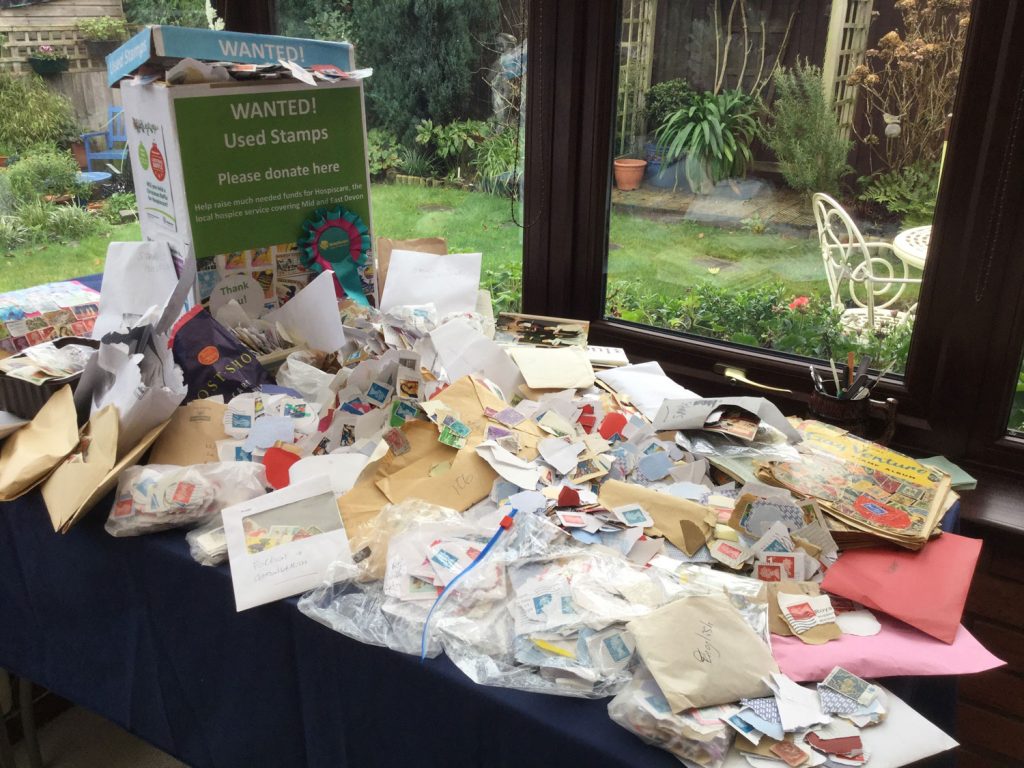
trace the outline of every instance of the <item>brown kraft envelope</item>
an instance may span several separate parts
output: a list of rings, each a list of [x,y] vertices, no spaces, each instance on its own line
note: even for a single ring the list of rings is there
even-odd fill
[[[84,476],[66,475],[60,471],[74,465],[67,464],[60,468],[44,483],[42,491],[55,531],[66,533],[105,496],[116,487],[122,472],[128,467],[137,464],[170,421],[165,421],[149,431],[98,479],[89,478],[93,484],[79,487],[72,484],[84,481]],[[92,417],[95,419],[109,409],[105,409]],[[58,520],[62,521],[58,527]]]
[[[79,439],[77,416],[70,386],[65,385],[46,402],[30,423],[13,434],[0,447],[0,501],[8,501],[17,498],[30,490],[46,477],[78,445]]]
[[[679,599],[628,623],[627,628],[634,636],[641,657],[654,677],[674,712],[735,702],[742,698],[757,698],[772,694],[762,679],[777,671],[778,667],[766,643],[754,632],[727,598],[716,596],[697,596]]]
[[[815,596],[820,594],[820,589],[817,583],[805,581],[797,581],[786,580],[779,582],[765,582],[762,594],[768,605],[769,627],[771,634],[782,636],[793,636],[793,632],[783,617],[778,601],[777,595],[780,591],[785,594]]]
[[[636,485],[608,479],[600,488],[599,503],[610,509],[632,503],[639,504],[648,512],[654,521],[654,527],[644,530],[649,534],[661,535],[689,555],[694,555],[707,541],[714,529],[716,520],[714,512],[700,504]]]
[[[230,438],[223,429],[223,420],[227,405],[204,399],[199,399],[178,408],[165,429],[154,444],[148,463],[178,466],[188,466],[219,461],[216,441]]]

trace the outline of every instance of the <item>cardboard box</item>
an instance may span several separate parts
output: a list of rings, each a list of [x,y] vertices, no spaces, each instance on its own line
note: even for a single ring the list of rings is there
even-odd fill
[[[143,238],[168,241],[181,256],[194,252],[198,268],[197,299],[205,301],[217,290],[221,299],[236,298],[253,317],[271,310],[300,290],[310,280],[299,241],[310,232],[318,211],[340,211],[349,218],[342,226],[321,228],[319,243],[332,267],[354,247],[367,256],[354,281],[373,302],[376,295],[374,257],[370,246],[371,216],[363,90],[360,79],[310,86],[289,78],[171,86],[145,77],[121,82],[128,150],[131,159]],[[208,50],[190,51],[169,28],[153,27],[148,41],[163,55],[203,57]],[[302,51],[308,63],[350,63],[351,47],[342,43],[331,61],[308,61],[322,49]],[[290,45],[317,42],[244,35]],[[211,33],[219,41],[226,33]]]
[[[143,29],[106,57],[109,86],[116,87],[121,80],[148,65],[164,69],[187,57],[201,60],[253,64],[277,64],[280,60],[293,61],[304,68],[314,64],[334,65],[344,71],[355,70],[354,49],[349,43],[311,40],[258,34],[156,25]]]

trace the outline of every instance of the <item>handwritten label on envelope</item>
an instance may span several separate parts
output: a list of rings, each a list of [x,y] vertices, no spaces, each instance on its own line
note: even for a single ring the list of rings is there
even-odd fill
[[[680,599],[628,623],[627,628],[633,633],[642,658],[663,692],[674,712],[734,702],[742,698],[756,698],[771,694],[762,679],[778,669],[769,648],[725,597],[700,596]]]

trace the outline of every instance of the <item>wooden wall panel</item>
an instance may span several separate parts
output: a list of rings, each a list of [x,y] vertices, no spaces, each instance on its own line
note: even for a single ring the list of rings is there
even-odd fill
[[[956,737],[963,745],[958,752],[958,768],[1017,766],[1024,764],[1024,607],[1024,569],[1020,554],[1024,549],[1024,533],[1015,533],[964,520],[964,534],[983,539],[983,550],[969,596],[964,624],[987,649],[1007,662],[1006,666],[981,674],[961,677],[958,683],[957,729]],[[969,494],[964,500],[966,505],[970,504]]]

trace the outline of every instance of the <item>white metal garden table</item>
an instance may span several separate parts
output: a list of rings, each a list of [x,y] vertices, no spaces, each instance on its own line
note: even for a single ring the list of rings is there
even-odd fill
[[[893,240],[892,246],[897,255],[906,263],[911,266],[923,270],[925,266],[931,234],[931,224],[912,228],[899,232]]]

